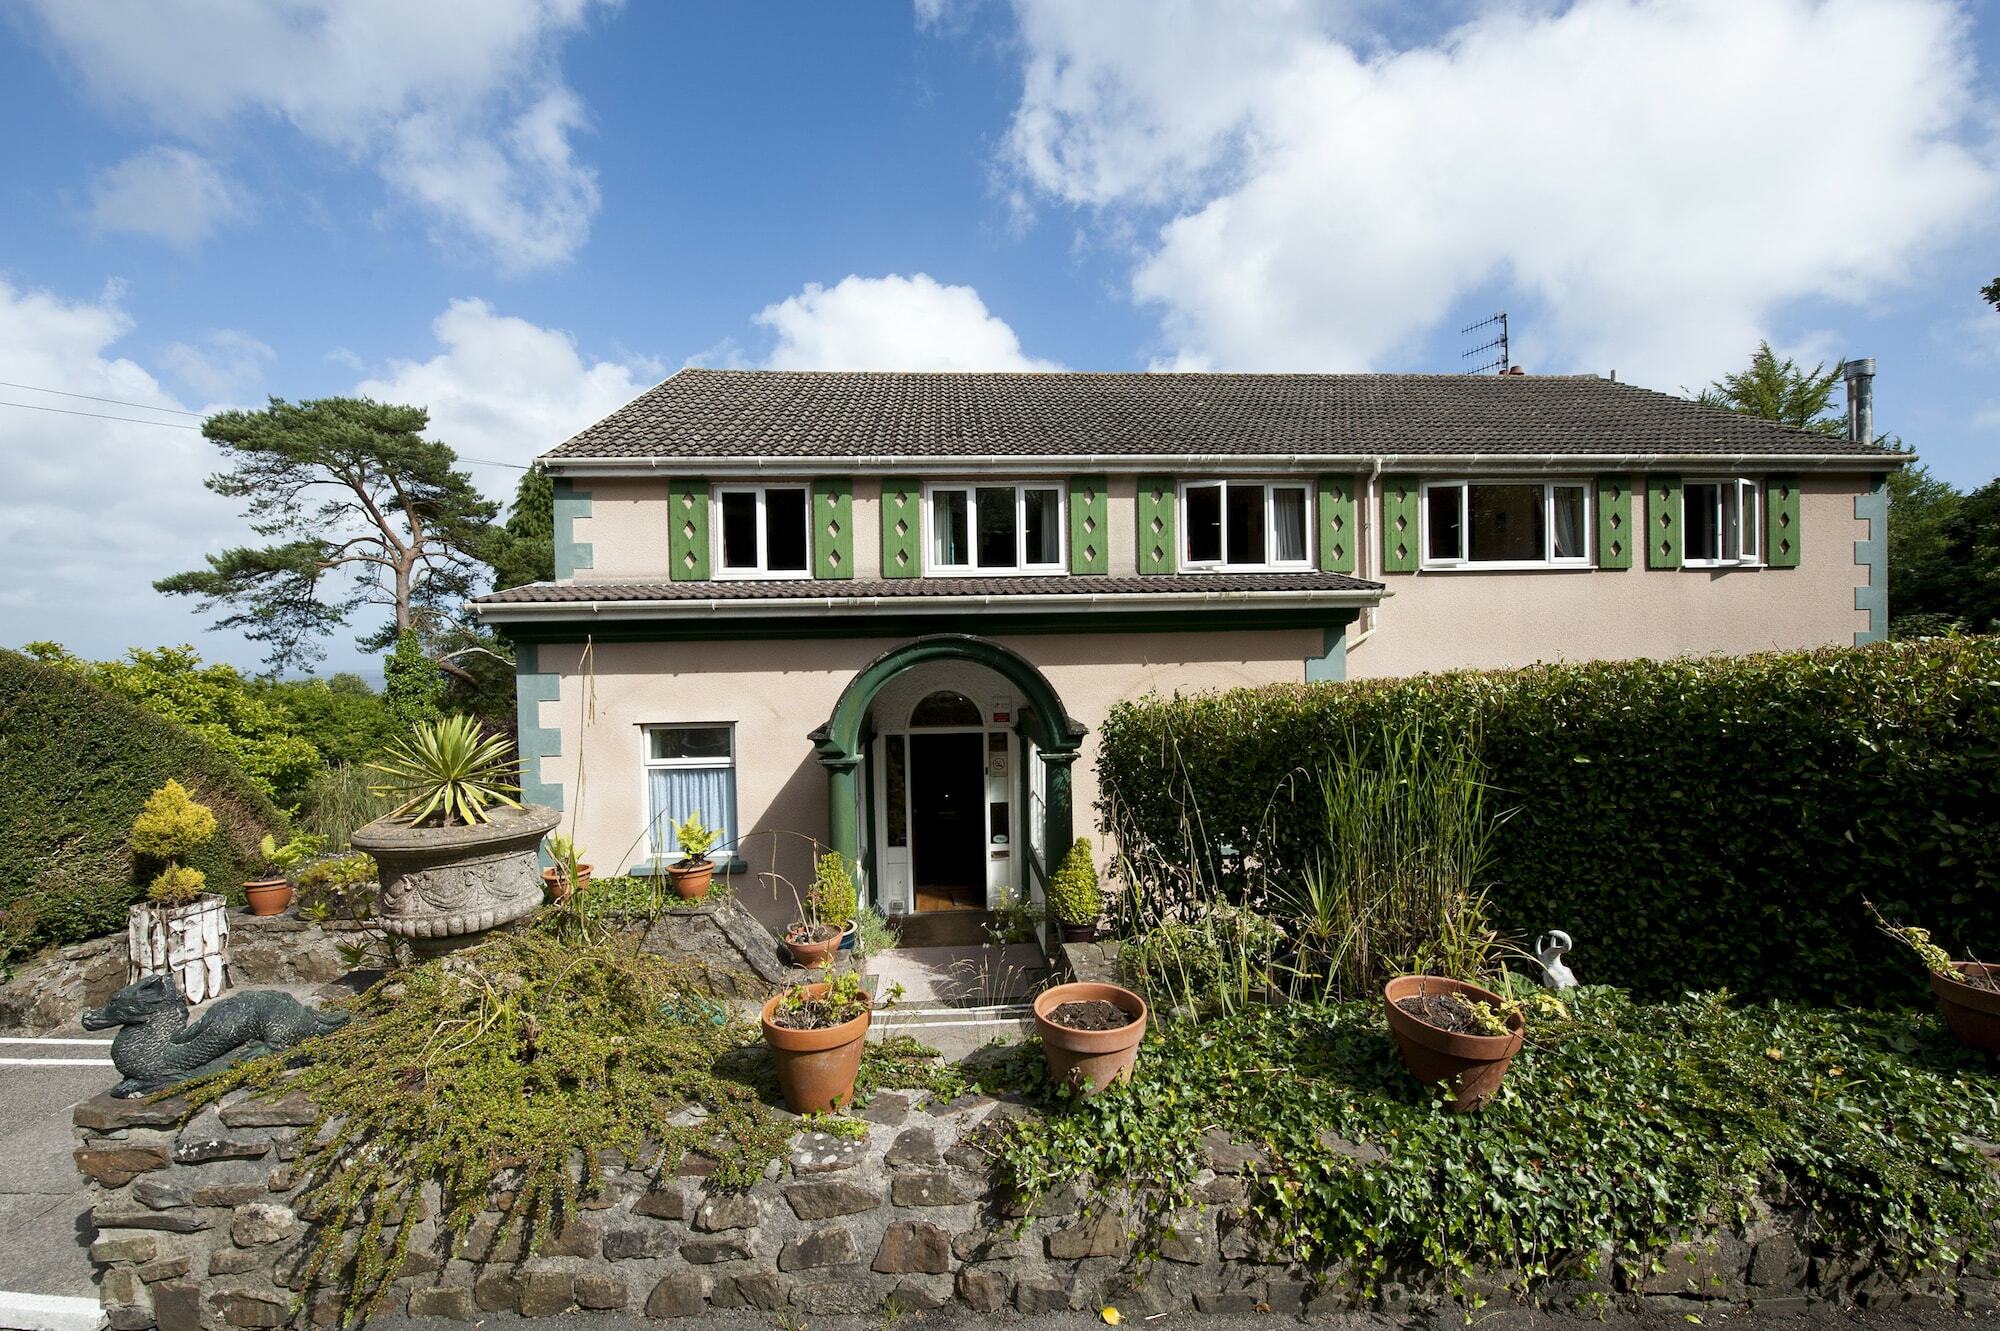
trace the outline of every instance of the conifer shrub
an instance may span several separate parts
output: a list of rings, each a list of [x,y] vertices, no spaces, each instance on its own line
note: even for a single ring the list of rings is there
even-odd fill
[[[1099,883],[1088,838],[1079,837],[1074,840],[1049,880],[1046,890],[1049,910],[1058,923],[1073,926],[1093,925],[1102,915],[1103,906]]]

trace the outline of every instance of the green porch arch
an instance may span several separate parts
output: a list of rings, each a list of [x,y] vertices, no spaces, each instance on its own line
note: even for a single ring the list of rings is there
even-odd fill
[[[1055,689],[1036,667],[1016,651],[990,640],[967,634],[939,634],[920,637],[889,650],[859,671],[843,690],[827,721],[808,736],[828,774],[828,845],[854,866],[860,859],[860,829],[855,818],[857,785],[867,742],[864,725],[870,703],[885,685],[908,670],[933,661],[966,661],[992,669],[1016,689],[1029,709],[1023,733],[1034,741],[1045,769],[1045,805],[1044,842],[1053,857],[1062,855],[1074,837],[1070,771],[1079,753],[1086,728],[1068,715]]]

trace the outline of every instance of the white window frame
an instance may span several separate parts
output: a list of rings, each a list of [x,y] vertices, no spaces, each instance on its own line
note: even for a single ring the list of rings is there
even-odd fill
[[[1180,570],[1190,572],[1306,571],[1315,568],[1315,487],[1306,481],[1286,478],[1232,477],[1201,477],[1177,482],[1177,537]],[[1227,487],[1231,486],[1263,486],[1264,494],[1265,561],[1252,563],[1230,563],[1229,556]],[[1191,555],[1187,542],[1192,529],[1188,519],[1187,500],[1189,490],[1212,486],[1222,487],[1222,542],[1217,560],[1197,561]],[[1280,561],[1272,557],[1276,542],[1274,489],[1298,489],[1302,494],[1304,558],[1293,561]]]
[[[657,770],[727,770],[730,774],[732,817],[741,822],[741,808],[735,722],[708,720],[641,723],[640,807],[648,812],[647,843],[650,858],[656,862],[679,857],[679,848],[665,845],[673,829],[662,823],[656,826],[652,823],[651,773]],[[654,759],[651,737],[656,730],[725,729],[729,737],[729,755],[725,762],[711,759]],[[717,865],[737,857],[736,847],[732,844],[723,849]],[[741,827],[729,829],[739,841],[743,834]]]
[[[922,535],[924,573],[928,576],[969,577],[996,576],[1051,576],[1068,574],[1069,557],[1067,525],[1067,484],[1061,480],[979,480],[930,482],[925,485]],[[1014,564],[1006,566],[977,565],[977,490],[1010,488],[1014,491],[1016,535]],[[1056,526],[1058,557],[1053,564],[1028,564],[1025,560],[1027,538],[1025,492],[1030,489],[1056,492]],[[949,491],[965,494],[967,518],[967,554],[969,563],[949,565],[937,561],[935,529],[935,496]]]
[[[809,579],[814,576],[812,528],[812,497],[810,484],[773,482],[766,484],[723,484],[712,487],[711,530],[713,534],[712,576],[718,580],[790,580]],[[804,496],[803,514],[805,565],[799,570],[769,570],[767,493],[779,489],[801,491]],[[753,569],[730,569],[725,566],[722,507],[725,494],[747,494],[756,495],[756,523],[757,567]]]
[[[1682,567],[1699,568],[1762,567],[1764,562],[1762,551],[1763,483],[1756,479],[1738,476],[1704,476],[1683,479],[1681,524],[1684,541],[1687,528],[1688,493],[1691,486],[1716,486],[1715,529],[1718,535],[1719,558],[1689,558],[1684,555]],[[1736,501],[1736,522],[1731,525],[1724,495],[1733,491]]]
[[[1590,479],[1573,477],[1531,477],[1483,476],[1427,480],[1420,483],[1419,506],[1419,531],[1420,567],[1426,571],[1498,571],[1591,569],[1594,565],[1593,549],[1594,485]],[[1470,556],[1471,539],[1468,489],[1475,485],[1541,485],[1543,492],[1544,532],[1543,559],[1474,561]],[[1432,489],[1457,489],[1459,493],[1459,525],[1462,555],[1455,559],[1432,558],[1429,527],[1431,512],[1430,496]],[[1554,495],[1558,488],[1583,490],[1583,552],[1580,556],[1555,556]]]

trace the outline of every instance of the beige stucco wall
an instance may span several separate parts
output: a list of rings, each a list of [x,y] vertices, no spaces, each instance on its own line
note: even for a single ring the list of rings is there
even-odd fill
[[[574,521],[573,540],[592,547],[592,567],[577,572],[577,581],[666,578],[669,563],[667,553],[669,509],[667,480],[597,478],[577,482],[577,488],[590,494],[590,514]]]
[[[790,909],[790,893],[757,877],[774,868],[802,886],[809,877],[806,837],[826,838],[827,780],[806,735],[825,720],[854,673],[903,640],[859,636],[845,641],[606,643],[592,648],[586,680],[580,646],[539,646],[538,669],[559,674],[559,699],[539,704],[539,723],[560,733],[560,756],[541,760],[540,776],[564,791],[565,825],[602,875],[644,861],[647,812],[641,728],[645,724],[728,722],[736,727],[738,823],[750,834],[740,851],[753,871],[737,881],[746,901],[775,926]],[[1075,829],[1092,836],[1096,818],[1095,732],[1113,702],[1147,693],[1219,689],[1303,679],[1305,658],[1322,650],[1317,630],[1243,633],[1095,633],[997,638],[1037,666],[1090,734],[1073,771]]]
[[[1349,647],[1347,667],[1349,678],[1402,676],[1458,668],[1505,668],[1559,660],[1635,658],[1714,653],[1730,654],[1853,643],[1853,634],[1868,627],[1867,614],[1854,609],[1854,588],[1868,582],[1868,570],[1854,562],[1854,543],[1868,536],[1868,523],[1854,515],[1854,501],[1871,483],[1860,477],[1805,478],[1801,484],[1801,558],[1798,568],[1645,569],[1643,551],[1635,552],[1634,568],[1620,571],[1430,572],[1378,575],[1390,591],[1367,638]],[[1643,496],[1634,494],[1634,521],[1643,523]],[[1370,529],[1379,518],[1379,505],[1370,505]]]

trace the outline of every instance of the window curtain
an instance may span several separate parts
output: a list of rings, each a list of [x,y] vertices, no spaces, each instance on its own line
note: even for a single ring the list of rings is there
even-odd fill
[[[689,768],[654,768],[648,774],[650,825],[655,853],[676,855],[680,852],[675,832],[677,824],[698,812],[704,824],[719,829],[723,835],[716,852],[734,854],[737,833],[733,769],[729,767]]]
[[[1275,544],[1273,556],[1277,562],[1303,562],[1306,556],[1304,491],[1289,489],[1275,489],[1272,495]]]
[[[1557,487],[1554,491],[1554,555],[1559,558],[1582,557],[1585,552],[1585,501],[1581,488]]]

